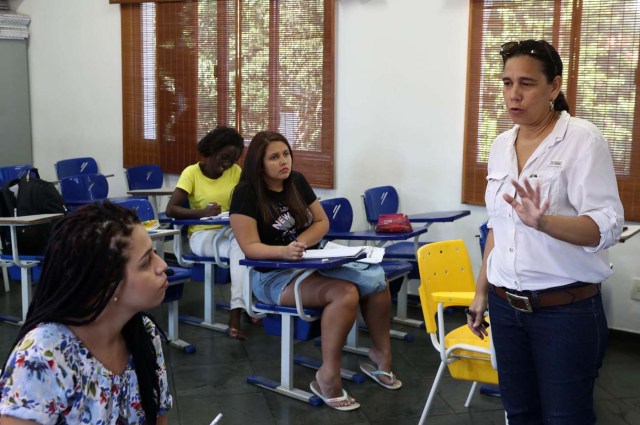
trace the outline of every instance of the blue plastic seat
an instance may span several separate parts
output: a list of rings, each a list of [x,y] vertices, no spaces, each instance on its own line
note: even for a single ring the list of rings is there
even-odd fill
[[[10,166],[0,167],[0,188],[4,186],[4,184],[12,180],[20,178],[25,175],[27,171],[34,167],[31,165],[14,165]]]
[[[134,211],[142,223],[143,222],[155,219],[154,218],[153,208],[148,200],[140,198],[128,198],[115,200],[112,202],[126,208]]]
[[[160,166],[156,164],[147,164],[145,165],[141,165],[129,167],[126,170],[126,176],[129,190],[150,189],[154,189],[161,188],[163,184],[163,174]]]
[[[60,190],[68,210],[72,210],[77,208],[81,205],[92,202],[96,200],[102,200],[108,197],[109,186],[105,176],[101,174],[82,174],[80,175],[74,175],[60,179]]]
[[[406,309],[408,278],[413,269],[413,265],[405,261],[382,261],[380,264],[390,285],[391,294],[397,294],[398,304],[398,316],[393,320],[403,324],[406,319]],[[350,201],[343,197],[339,197],[320,201],[320,203],[329,219],[330,231],[335,232],[350,232],[353,219],[353,210]],[[413,334],[391,330],[391,336],[413,342],[414,338]],[[354,339],[355,335],[349,335],[350,340]],[[347,344],[352,345],[351,341]]]
[[[128,167],[125,172],[129,190],[159,189],[163,187],[164,176],[161,167],[156,164],[146,164]],[[172,220],[167,217],[165,212],[158,211],[158,219],[161,224],[169,224]],[[148,196],[135,196],[148,199]],[[158,203],[154,199],[153,202]]]
[[[77,158],[73,158],[61,160],[54,164],[58,180],[61,180],[66,177],[84,174],[96,174],[99,172],[97,163],[93,157],[81,157]]]
[[[8,182],[15,179],[21,178],[33,166],[29,165],[14,165],[10,166],[0,167],[0,189]],[[10,290],[9,281],[9,274],[8,269],[6,265],[0,264],[0,268],[2,268],[2,273],[4,284],[5,293]],[[0,231],[4,231],[2,228]]]
[[[487,222],[483,222],[479,228],[479,243],[482,257],[484,254],[484,250],[489,230],[487,224]]]
[[[379,214],[391,214],[398,213],[399,203],[399,198],[396,189],[392,186],[381,186],[368,189],[364,192],[363,197],[366,219],[370,227],[374,228],[378,220]],[[385,257],[391,259],[398,259],[411,261],[414,266],[410,278],[415,279],[419,279],[419,274],[416,261],[416,255],[414,243],[410,241],[403,241],[390,244],[385,247]],[[419,242],[418,248],[426,244],[431,242]]]

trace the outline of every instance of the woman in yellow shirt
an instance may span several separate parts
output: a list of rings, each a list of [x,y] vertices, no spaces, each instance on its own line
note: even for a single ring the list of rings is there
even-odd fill
[[[204,159],[185,168],[167,205],[166,212],[167,216],[179,219],[197,219],[216,215],[229,210],[231,194],[240,178],[241,169],[236,163],[240,157],[244,147],[243,137],[235,129],[223,126],[218,126],[199,141],[198,150]],[[244,304],[242,296],[242,272],[238,263],[243,256],[232,234],[219,240],[217,249],[220,255],[229,258],[231,275],[231,292],[229,324],[229,336],[243,340],[244,336],[241,330],[241,315]],[[190,248],[193,253],[200,256],[214,256],[214,238],[220,226],[195,225],[189,227],[188,231]]]

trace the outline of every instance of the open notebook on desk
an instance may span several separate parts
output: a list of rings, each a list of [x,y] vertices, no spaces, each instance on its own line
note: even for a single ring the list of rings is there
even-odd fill
[[[309,249],[304,252],[303,259],[316,259],[342,257],[357,257],[363,253],[366,253],[366,257],[356,261],[365,263],[376,264],[382,261],[385,252],[384,248],[369,246],[346,246],[330,242],[327,243],[323,249]]]

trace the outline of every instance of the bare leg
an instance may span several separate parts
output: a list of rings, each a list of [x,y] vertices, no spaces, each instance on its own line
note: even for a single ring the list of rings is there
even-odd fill
[[[357,289],[352,283],[328,278],[315,273],[305,279],[300,286],[303,305],[307,307],[318,308],[322,307],[321,327],[322,333],[321,338],[323,363],[316,376],[322,392],[325,397],[333,398],[342,396],[342,385],[340,372],[342,347],[351,328],[356,318],[359,296]],[[281,305],[295,306],[295,301],[293,289],[294,285],[289,284],[284,290],[281,297]],[[350,404],[346,401],[343,405]]]
[[[369,357],[379,370],[391,372],[391,368],[392,360],[390,338],[391,300],[388,287],[383,291],[379,292],[363,298],[360,301],[361,312],[369,331],[372,341],[372,346],[369,350]],[[381,379],[389,384],[393,382],[387,377],[381,375]]]

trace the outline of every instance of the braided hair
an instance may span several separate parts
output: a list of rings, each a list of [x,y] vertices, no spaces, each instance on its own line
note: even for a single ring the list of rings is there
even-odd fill
[[[97,318],[112,298],[119,284],[123,280],[128,259],[126,255],[130,237],[136,224],[141,223],[134,212],[105,200],[85,205],[55,223],[45,253],[40,280],[35,290],[24,322],[14,343],[14,348],[26,334],[42,322],[53,322],[75,326],[87,325]],[[152,318],[144,313],[137,313],[123,326],[122,333],[133,359],[139,386],[142,407],[145,413],[146,423],[155,425],[159,406],[160,392],[156,369],[157,365],[153,337],[145,330],[144,317]]]

